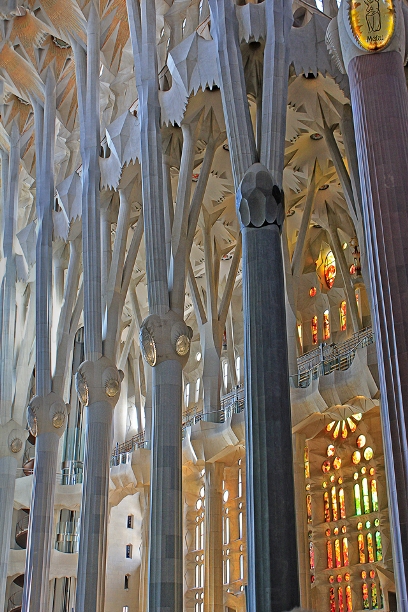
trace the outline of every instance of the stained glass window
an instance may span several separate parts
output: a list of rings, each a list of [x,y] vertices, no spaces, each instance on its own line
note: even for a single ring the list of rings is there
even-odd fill
[[[338,608],[339,612],[344,612],[344,611],[343,590],[341,586],[339,587],[338,588]]]
[[[327,341],[330,337],[330,325],[329,314],[329,310],[325,310],[323,314],[323,339]]]
[[[345,519],[346,517],[345,501],[344,490],[345,489],[341,488],[339,490],[339,494],[340,516],[341,519]]]
[[[309,454],[309,450],[308,446],[305,446],[304,451],[304,462],[305,478],[310,478],[310,471]]]
[[[341,423],[339,422],[341,421],[337,422],[336,426],[333,432],[333,438],[336,440],[339,434],[340,428]]]
[[[374,453],[371,447],[366,447],[366,448],[364,451],[364,458],[368,461],[372,459]]]
[[[364,513],[366,514],[370,513],[370,503],[369,494],[368,483],[367,478],[363,478],[362,481],[363,504],[364,509]]]
[[[363,583],[362,588],[363,610],[364,609],[369,609],[369,604],[368,587],[366,583]]]
[[[375,559],[374,558],[373,538],[371,532],[367,533],[367,543],[368,557],[368,561],[369,563],[373,563]]]
[[[308,523],[312,523],[312,504],[311,495],[309,494],[307,495],[306,496],[307,515],[307,521]]]
[[[376,531],[375,533],[376,551],[376,559],[377,561],[381,561],[383,557],[382,552],[382,540],[380,531]]]
[[[330,596],[330,612],[336,612],[336,611],[335,592],[334,587],[330,587],[330,592],[329,590]]]
[[[350,430],[353,434],[355,432],[357,428],[357,424],[349,417],[347,417],[347,421],[350,428]]]
[[[354,486],[354,495],[355,501],[356,515],[359,516],[362,514],[361,507],[360,487],[358,483],[357,482]]]
[[[378,502],[377,485],[376,480],[371,480],[370,486],[371,488],[371,492],[372,508],[373,512],[377,512],[379,507],[378,506]]]
[[[335,448],[334,445],[330,444],[331,445],[328,445],[326,453],[328,457],[334,456],[335,452]]]
[[[353,464],[358,465],[358,464],[361,460],[361,453],[358,451],[354,451],[352,455],[352,460]]]
[[[358,536],[358,541],[359,559],[359,563],[363,563],[363,565],[366,561],[364,538],[361,532]]]
[[[336,261],[332,251],[329,251],[327,254],[325,259],[324,270],[325,281],[328,288],[330,289],[333,287],[336,275]]]
[[[336,470],[340,469],[341,465],[341,458],[339,457],[335,457],[333,461],[333,468]]]
[[[310,541],[309,544],[309,554],[310,570],[314,571],[315,567],[314,547],[312,542],[313,541]]]
[[[340,330],[342,331],[346,331],[347,327],[347,308],[346,301],[341,301],[339,310],[340,316]]]
[[[324,473],[328,473],[330,471],[331,467],[330,461],[326,460],[325,460],[322,465],[322,470]]]
[[[326,492],[324,492],[324,510],[325,522],[330,522],[330,511],[329,498],[329,494],[326,490]]]
[[[357,447],[361,449],[362,448],[365,446],[366,442],[366,437],[363,435],[359,435],[356,441]]]
[[[348,612],[352,612],[352,594],[350,585],[347,585],[345,589],[346,599],[346,611]]]
[[[303,345],[302,328],[302,324],[297,323],[297,330],[300,346],[303,350]]]
[[[337,568],[340,567],[341,567],[341,558],[340,543],[339,539],[336,539],[334,543],[335,551],[335,564]]]
[[[314,345],[318,343],[318,319],[316,315],[312,318],[311,328],[312,332],[312,344]]]
[[[327,566],[329,569],[333,568],[333,557],[332,544],[330,540],[327,540],[326,544],[327,554]]]
[[[332,513],[332,520],[337,522],[338,518],[338,511],[337,500],[336,487],[332,487],[331,490]]]
[[[371,583],[371,609],[378,609],[378,605],[377,588],[375,582]]]
[[[346,425],[346,421],[344,419],[342,422],[342,438],[345,439],[347,438],[348,433]]]
[[[343,538],[343,543],[342,541],[343,547],[343,566],[345,566],[345,567],[349,565],[349,557],[348,540],[347,538]]]

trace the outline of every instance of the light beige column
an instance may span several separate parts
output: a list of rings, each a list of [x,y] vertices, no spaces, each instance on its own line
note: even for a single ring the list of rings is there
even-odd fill
[[[223,612],[223,556],[222,501],[222,486],[224,470],[224,464],[216,462],[214,463],[206,463],[205,470],[205,532],[204,555],[205,570],[204,589],[204,612]]]

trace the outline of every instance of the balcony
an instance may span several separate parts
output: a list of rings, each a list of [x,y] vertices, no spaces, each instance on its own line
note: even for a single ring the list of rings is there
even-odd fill
[[[24,511],[28,513],[16,524],[15,540],[18,545],[21,549],[26,549],[27,543],[28,534],[29,520],[29,511]]]
[[[10,597],[8,601],[7,612],[21,612],[22,608],[22,599],[23,591],[21,590],[16,592]]]
[[[57,525],[56,543],[55,548],[59,551],[65,553],[78,553],[79,545],[79,519],[74,521],[67,521],[59,522]]]

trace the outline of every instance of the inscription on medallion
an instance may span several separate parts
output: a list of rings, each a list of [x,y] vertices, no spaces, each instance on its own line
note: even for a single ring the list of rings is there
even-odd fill
[[[395,27],[395,12],[393,4],[393,0],[350,0],[349,5],[349,20],[352,32],[359,45],[364,49],[370,51],[377,51],[383,49],[390,43]]]

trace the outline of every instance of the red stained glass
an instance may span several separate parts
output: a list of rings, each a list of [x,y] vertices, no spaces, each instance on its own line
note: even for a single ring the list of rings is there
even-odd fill
[[[310,471],[309,454],[309,450],[307,446],[305,446],[304,451],[304,462],[305,474],[305,478],[310,478]]]
[[[343,439],[346,439],[348,435],[348,433],[346,425],[346,421],[344,419],[342,422],[341,428],[342,426],[342,431],[341,435]]]
[[[363,583],[362,588],[363,608],[364,609],[369,609],[369,604],[368,587],[366,583]]]
[[[342,587],[338,587],[338,611],[340,612],[344,612],[343,590],[343,588]]]
[[[345,501],[344,490],[345,489],[341,488],[339,490],[339,495],[340,515],[341,519],[345,519],[346,517]]]
[[[310,297],[314,297],[315,296],[317,292],[316,287],[311,287],[309,291],[309,295]]]
[[[327,555],[327,567],[330,569],[334,568],[333,567],[333,557],[332,544],[330,540],[329,539],[326,543]]]
[[[330,522],[330,511],[329,498],[329,494],[326,490],[326,492],[324,492],[324,512],[325,522]]]
[[[375,559],[374,558],[373,539],[372,535],[371,533],[367,533],[367,543],[368,557],[368,561],[369,563],[373,563]]]
[[[330,587],[330,592],[329,590],[330,596],[330,612],[336,612],[336,608],[335,593],[334,587]]]
[[[340,567],[341,567],[341,558],[340,543],[339,539],[336,539],[334,544],[335,550],[335,564],[337,568]]]
[[[339,421],[336,426],[333,432],[333,438],[336,440],[339,434],[341,422]]]
[[[345,589],[346,597],[346,611],[348,612],[352,612],[352,595],[351,588],[348,584]]]
[[[312,319],[311,327],[312,333],[312,344],[314,345],[318,343],[318,320],[317,316],[314,316]]]
[[[336,487],[332,487],[331,490],[332,513],[332,520],[337,522],[338,518],[338,511],[337,500]]]
[[[349,565],[349,557],[348,540],[347,538],[343,538],[343,566],[345,566],[345,567]]]
[[[315,568],[315,565],[314,548],[313,542],[309,542],[309,554],[310,570],[312,570],[312,572]]]
[[[306,495],[307,516],[307,521],[308,523],[312,523],[312,504],[311,495],[307,494],[309,495]]]
[[[359,563],[363,563],[363,565],[366,561],[364,538],[362,534],[358,534],[358,541],[359,559]]]
[[[335,281],[336,273],[336,263],[335,258],[332,252],[333,251],[329,251],[325,259],[324,270],[324,274],[327,287],[330,289],[333,287]]]
[[[347,308],[346,301],[342,301],[340,304],[340,310],[339,308],[340,314],[340,330],[342,331],[346,331],[347,327]]]

